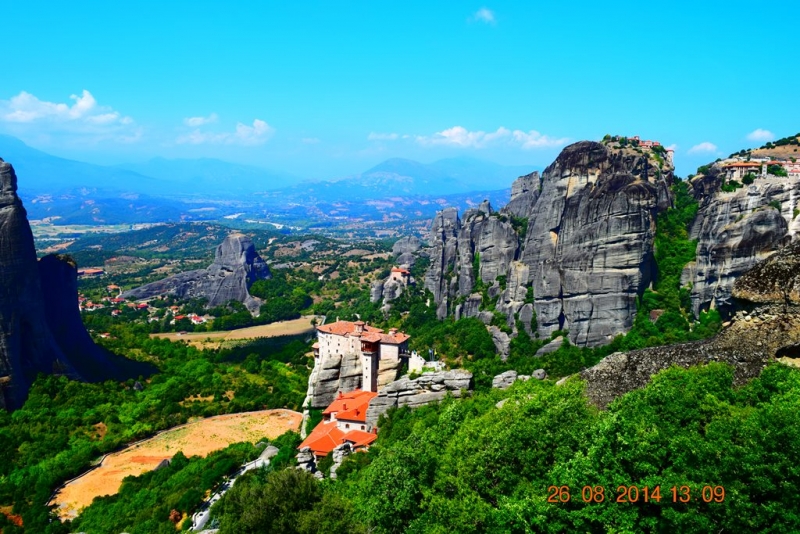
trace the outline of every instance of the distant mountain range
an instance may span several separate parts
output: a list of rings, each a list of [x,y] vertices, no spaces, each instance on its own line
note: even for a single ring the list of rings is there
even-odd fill
[[[311,213],[332,211],[324,206],[340,203],[351,204],[351,214],[358,200],[409,199],[424,203],[424,199],[461,197],[469,193],[507,190],[514,179],[538,169],[532,166],[508,166],[467,158],[446,159],[428,164],[401,158],[389,159],[362,173],[326,181],[303,181],[289,174],[213,159],[175,159],[155,158],[146,162],[111,166],[102,166],[58,157],[30,147],[15,137],[0,135],[0,157],[13,164],[20,179],[20,192],[32,219],[58,216],[59,224],[106,224],[211,219],[235,213],[286,213],[287,208],[302,214],[305,221]]]

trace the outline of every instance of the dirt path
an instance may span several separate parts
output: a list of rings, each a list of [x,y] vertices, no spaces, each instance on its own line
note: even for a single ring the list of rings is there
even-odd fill
[[[96,496],[115,495],[118,491],[125,476],[136,476],[153,469],[163,460],[170,458],[180,450],[187,457],[198,455],[204,457],[231,444],[245,441],[254,442],[266,438],[275,438],[289,430],[298,431],[302,417],[300,413],[289,410],[279,409],[217,416],[189,423],[169,430],[149,439],[107,456],[100,466],[68,484],[58,492],[51,502],[59,507],[58,514],[62,520],[76,517],[81,509],[89,505]]]
[[[290,335],[299,335],[314,332],[314,327],[311,323],[317,316],[307,316],[297,319],[226,331],[220,331],[197,333],[168,333],[152,334],[151,337],[165,338],[174,341],[185,341],[194,346],[201,349],[208,348],[216,348],[224,341],[242,340]]]

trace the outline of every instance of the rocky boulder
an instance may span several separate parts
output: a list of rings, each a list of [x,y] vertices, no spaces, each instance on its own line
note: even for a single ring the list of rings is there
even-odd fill
[[[460,397],[463,391],[470,391],[474,388],[472,372],[461,369],[431,373],[426,373],[413,380],[406,376],[385,386],[379,390],[378,396],[371,401],[367,413],[367,423],[372,426],[376,425],[378,418],[392,408],[407,406],[412,408],[440,401],[449,394],[455,397]]]
[[[232,233],[216,249],[214,262],[207,268],[185,272],[124,292],[121,297],[134,300],[148,299],[159,295],[172,294],[182,298],[207,298],[209,308],[226,304],[232,300],[242,302],[251,313],[257,313],[261,302],[250,295],[248,289],[255,281],[272,278],[266,262],[257,254],[251,238],[239,233]]]
[[[766,260],[761,262],[734,282],[732,296],[740,300],[759,304],[768,303],[800,305],[800,240],[796,240]]]

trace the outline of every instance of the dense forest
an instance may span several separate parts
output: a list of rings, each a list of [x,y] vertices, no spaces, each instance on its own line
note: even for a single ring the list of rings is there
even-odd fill
[[[653,532],[738,532],[791,533],[800,529],[796,503],[800,495],[800,471],[794,458],[800,447],[800,412],[800,371],[776,363],[744,388],[732,388],[733,369],[721,363],[689,369],[672,368],[659,374],[647,388],[627,394],[602,412],[587,405],[580,380],[573,379],[559,387],[550,382],[519,382],[506,391],[493,390],[413,410],[402,409],[381,420],[379,439],[369,452],[351,455],[337,472],[338,479],[316,483],[310,475],[292,470],[283,473],[253,474],[238,484],[214,509],[222,534],[340,532],[406,533]]]

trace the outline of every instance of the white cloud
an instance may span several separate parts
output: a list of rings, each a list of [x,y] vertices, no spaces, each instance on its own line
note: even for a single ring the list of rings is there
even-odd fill
[[[495,132],[475,131],[470,131],[461,126],[456,126],[436,133],[431,136],[416,136],[417,142],[423,145],[440,145],[467,148],[484,148],[490,145],[505,144],[525,149],[545,148],[562,146],[568,142],[568,138],[553,138],[533,130],[527,132],[520,130],[510,130],[501,126]]]
[[[717,151],[718,147],[714,144],[710,142],[703,142],[694,146],[688,150],[688,154],[709,153],[713,153]]]
[[[751,141],[764,142],[771,141],[775,139],[775,135],[771,131],[759,128],[747,134],[747,139]]]
[[[201,117],[203,116],[184,118],[184,124],[191,127],[198,127],[207,124],[215,123],[218,119],[217,113],[212,113],[207,117]]]
[[[473,19],[476,21],[483,22],[489,24],[495,24],[496,20],[495,17],[494,12],[485,7],[483,7],[473,14]]]
[[[384,140],[393,141],[398,139],[400,136],[396,133],[381,133],[371,132],[368,136],[368,140],[374,140],[372,141],[379,140],[377,141]]]
[[[100,106],[92,94],[86,89],[79,95],[70,95],[71,103],[60,103],[41,100],[33,94],[23,91],[7,100],[0,100],[0,122],[6,123],[17,132],[29,132],[41,127],[46,128],[48,134],[54,132],[67,132],[71,134],[80,134],[95,141],[109,139],[126,142],[136,141],[141,137],[142,129],[136,126],[134,120],[107,106]]]
[[[271,137],[275,130],[264,121],[259,119],[254,119],[252,126],[241,123],[237,123],[236,127],[234,132],[207,132],[203,131],[198,128],[186,134],[179,136],[176,141],[179,144],[219,144],[251,146],[265,143]]]

